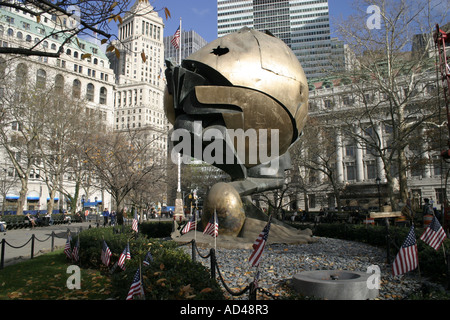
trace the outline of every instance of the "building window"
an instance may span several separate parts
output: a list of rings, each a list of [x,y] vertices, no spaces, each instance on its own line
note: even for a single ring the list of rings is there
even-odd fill
[[[355,146],[353,145],[346,145],[345,148],[345,152],[346,156],[351,157],[353,157],[355,154]]]
[[[81,82],[79,80],[75,79],[73,82],[72,93],[73,97],[76,98],[80,98],[81,94]]]
[[[44,89],[46,85],[46,73],[43,69],[39,69],[37,72],[36,79],[36,87],[40,89]]]
[[[64,78],[61,74],[57,74],[55,78],[55,91],[58,93],[63,93],[64,89]]]
[[[28,69],[26,65],[22,63],[20,64],[19,64],[16,70],[16,83],[20,85],[22,85],[26,84],[28,75],[27,76],[28,70]]]
[[[107,100],[107,89],[105,87],[101,87],[100,90],[100,94],[99,103],[102,104],[106,104]]]
[[[87,86],[86,95],[86,99],[89,101],[94,101],[94,85],[91,83],[90,82]]]
[[[347,181],[352,181],[356,180],[356,168],[354,163],[347,163],[346,165],[346,169]]]

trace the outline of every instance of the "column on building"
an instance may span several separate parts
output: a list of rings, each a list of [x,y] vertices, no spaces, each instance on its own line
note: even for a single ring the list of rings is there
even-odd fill
[[[382,160],[380,156],[376,157],[377,172],[378,178],[380,178],[382,182],[385,182],[385,178],[386,178],[384,165]],[[384,147],[383,129],[383,125],[382,122],[378,122],[375,126],[376,133],[379,140],[379,147],[381,151]]]
[[[338,183],[343,183],[344,181],[344,176],[343,155],[342,133],[340,129],[337,129],[336,132],[336,178]]]
[[[428,143],[425,138],[422,143],[421,146],[421,156],[424,161],[423,176],[423,178],[430,178],[431,176],[431,171],[432,161],[430,161],[430,156],[428,150]],[[420,131],[421,131],[421,137],[425,137],[426,136],[426,132],[425,128],[422,127]]]
[[[363,151],[363,147],[361,143],[358,138],[356,140],[356,157],[355,161],[356,171],[356,182],[360,182],[364,181],[364,172]],[[361,130],[362,129],[355,125],[355,129],[356,137],[358,137],[361,135]]]

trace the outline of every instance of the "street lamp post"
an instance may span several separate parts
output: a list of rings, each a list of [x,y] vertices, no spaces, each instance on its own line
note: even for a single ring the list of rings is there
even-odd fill
[[[379,209],[379,213],[381,210],[381,201],[380,186],[381,180],[378,176],[376,179],[376,181],[378,192],[378,199]]]

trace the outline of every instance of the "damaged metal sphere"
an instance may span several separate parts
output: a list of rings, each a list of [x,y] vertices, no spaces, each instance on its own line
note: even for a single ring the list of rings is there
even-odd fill
[[[202,223],[204,228],[214,213],[215,211],[218,219],[219,235],[237,236],[241,230],[245,220],[245,214],[242,202],[239,193],[229,184],[220,182],[214,185],[209,192],[204,207],[204,212],[202,216]]]

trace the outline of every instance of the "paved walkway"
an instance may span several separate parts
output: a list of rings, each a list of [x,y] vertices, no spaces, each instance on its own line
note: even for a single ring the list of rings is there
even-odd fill
[[[32,243],[31,239],[33,234],[35,235],[34,248],[34,258],[40,254],[51,251],[52,241],[52,232],[55,232],[54,241],[54,248],[60,248],[65,245],[67,238],[67,233],[69,229],[73,234],[81,230],[80,229],[86,229],[90,226],[94,228],[96,225],[95,221],[88,222],[65,224],[61,224],[43,227],[15,229],[0,233],[0,244],[4,238],[6,240],[4,254],[4,266],[10,265],[25,260],[30,259]]]

